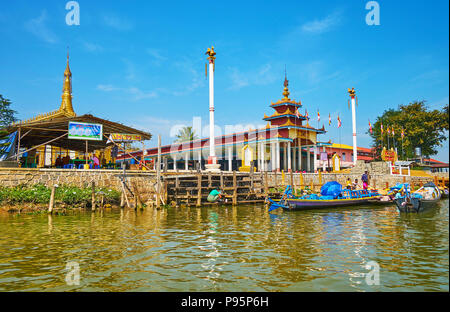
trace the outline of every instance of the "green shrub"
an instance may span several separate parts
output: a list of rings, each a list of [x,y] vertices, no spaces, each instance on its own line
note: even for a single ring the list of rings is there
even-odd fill
[[[29,203],[46,204],[50,201],[51,189],[41,184],[30,186],[19,185],[14,187],[0,187],[0,202],[12,204],[19,203]],[[69,186],[63,185],[56,188],[55,191],[55,201],[70,205],[90,204],[92,199],[92,189],[89,187],[79,188],[81,187]],[[120,199],[120,192],[106,188],[96,188],[95,190],[97,195],[95,200],[100,201],[102,194],[104,197],[104,204],[109,203],[117,203]]]

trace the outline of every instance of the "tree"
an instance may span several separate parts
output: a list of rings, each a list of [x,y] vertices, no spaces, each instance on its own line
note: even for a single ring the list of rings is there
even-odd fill
[[[11,102],[9,99],[5,99],[0,93],[0,129],[7,126],[13,122],[17,120],[14,115],[16,114],[16,111],[15,111],[10,108]]]
[[[14,110],[10,109],[11,101],[7,99],[3,98],[3,97],[0,93],[0,157],[2,153],[3,153],[1,149],[3,147],[9,145],[9,143],[4,143],[4,140],[8,138],[8,132],[2,129],[3,128],[7,126],[13,122],[17,120],[14,116],[16,112]]]
[[[196,135],[194,130],[190,126],[188,127],[183,127],[183,128],[179,130],[178,134],[176,135],[177,139],[174,141],[179,143],[184,142],[192,141],[193,140],[198,139],[198,136]]]
[[[401,105],[396,109],[391,109],[384,111],[382,115],[378,117],[373,126],[373,133],[369,135],[373,138],[373,145],[376,149],[377,160],[380,158],[382,147],[388,147],[388,139],[389,137],[390,147],[397,147],[399,158],[413,158],[415,155],[414,151],[416,147],[420,147],[423,155],[428,157],[437,153],[436,147],[441,146],[447,138],[446,132],[449,128],[448,104],[441,110],[428,110],[425,101],[416,101],[406,105]],[[388,129],[394,129],[395,136],[387,134]],[[403,128],[404,132],[403,145],[402,143],[401,134]],[[381,133],[381,123],[383,126],[384,134]]]

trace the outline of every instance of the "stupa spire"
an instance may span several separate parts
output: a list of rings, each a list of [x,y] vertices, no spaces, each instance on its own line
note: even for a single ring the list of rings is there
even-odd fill
[[[284,87],[283,96],[284,96],[283,100],[290,100],[289,97],[290,91],[289,93],[288,86],[288,82],[287,78],[286,65],[285,67],[285,74]]]
[[[64,72],[64,81],[63,85],[62,102],[59,111],[64,113],[65,115],[70,116],[74,116],[76,115],[73,109],[72,102],[72,75],[70,70],[69,61],[69,50],[67,53],[67,63],[66,68]]]

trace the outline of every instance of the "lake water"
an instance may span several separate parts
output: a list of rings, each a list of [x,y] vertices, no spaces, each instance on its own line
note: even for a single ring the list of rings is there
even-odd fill
[[[353,207],[312,211],[268,213],[263,205],[255,206],[200,208],[170,208],[162,210],[128,211],[79,212],[64,216],[0,214],[0,291],[266,291],[449,291],[449,201],[443,199],[437,207],[421,214],[399,214],[394,206],[381,207],[373,206]],[[79,263],[80,285],[66,285],[67,262]],[[379,268],[379,285],[368,285],[365,274],[375,277],[377,264]],[[369,268],[364,265],[372,261],[376,264]]]

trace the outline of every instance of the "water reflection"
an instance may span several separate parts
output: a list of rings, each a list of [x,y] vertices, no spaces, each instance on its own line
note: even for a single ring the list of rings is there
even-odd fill
[[[263,206],[148,209],[143,211],[106,209],[94,213],[84,212],[63,216],[53,215],[0,215],[0,291],[53,291],[324,291],[421,290],[448,290],[448,201],[441,201],[440,207],[423,214],[399,215],[394,207],[351,207],[331,210],[268,213]],[[78,287],[65,285],[65,266],[70,260],[80,263],[81,283]],[[380,266],[380,286],[369,286],[364,281],[365,263],[375,260]]]

